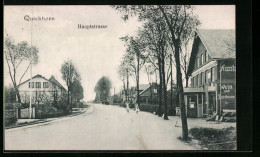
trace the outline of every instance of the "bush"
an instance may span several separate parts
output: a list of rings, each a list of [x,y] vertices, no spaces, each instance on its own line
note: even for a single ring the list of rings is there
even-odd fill
[[[208,148],[208,149],[215,150],[232,150],[236,148],[236,131],[234,127],[229,127],[227,128],[220,129],[208,128],[193,128],[189,130],[190,134],[196,139],[200,141],[200,145],[201,145]]]
[[[156,112],[158,108],[158,107],[157,103],[156,105],[140,104],[140,110],[143,111],[149,112],[152,113]],[[175,109],[171,110],[170,105],[167,105],[168,116],[169,115],[175,115],[175,110],[173,110]],[[162,105],[161,110],[162,114],[164,111],[164,105]]]
[[[10,110],[18,108],[22,107],[21,106],[21,104],[19,103],[5,103],[5,110]]]
[[[60,111],[63,111],[65,113],[69,113],[70,111],[71,110],[69,105],[68,104],[67,99],[64,95],[63,97],[61,97],[60,101],[58,101],[55,105],[53,102],[53,106]]]
[[[140,104],[140,111],[144,111],[151,112],[151,113],[156,112],[157,106],[158,105],[152,105]]]
[[[49,102],[48,101],[43,104],[41,104],[35,105],[36,117],[37,118],[47,118],[54,117],[58,115],[61,115],[61,112],[56,108]]]
[[[16,93],[14,88],[10,85],[9,86],[5,86],[4,89],[4,99],[5,103],[12,103],[16,102]]]

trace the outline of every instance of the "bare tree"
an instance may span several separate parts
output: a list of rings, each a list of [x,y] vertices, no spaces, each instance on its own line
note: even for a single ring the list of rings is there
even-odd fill
[[[178,90],[180,103],[181,110],[182,128],[182,137],[184,141],[188,141],[188,129],[184,99],[183,89],[182,76],[180,65],[181,65],[180,60],[180,52],[181,42],[186,36],[186,34],[190,34],[191,30],[192,31],[200,24],[196,16],[193,16],[193,12],[194,8],[195,7],[182,5],[177,5],[172,7],[168,7],[162,6],[159,5],[158,7],[162,13],[171,34],[171,38],[175,49],[174,55],[176,64],[178,86]]]
[[[137,96],[137,102],[140,109],[140,104],[139,87],[140,69],[141,69],[145,62],[144,56],[142,53],[144,49],[143,44],[139,38],[135,38],[130,36],[125,36],[120,39],[124,41],[127,48],[126,49],[126,53],[128,53],[124,56],[127,57],[130,73],[130,74],[133,78],[136,84]]]
[[[145,23],[144,25],[144,29],[140,31],[140,36],[141,34],[142,38],[146,44],[147,50],[148,50],[147,57],[148,62],[152,63],[157,70],[158,68],[160,81],[159,88],[159,98],[158,115],[161,116],[161,105],[163,102],[164,106],[164,119],[166,120],[168,119],[167,100],[167,82],[165,74],[166,72],[166,63],[168,55],[168,46],[166,38],[167,32],[167,28],[163,21],[158,21],[157,19],[157,22],[151,21]],[[156,63],[155,63],[153,58],[156,58]]]
[[[19,103],[21,103],[21,98],[19,93],[18,86],[20,85],[23,78],[31,65],[34,65],[38,63],[38,49],[34,46],[29,46],[27,42],[23,41],[17,44],[15,44],[13,39],[7,34],[5,38],[4,45],[4,52],[6,63],[7,63],[10,77],[16,93],[17,98]],[[22,76],[18,76],[18,72],[22,72]]]
[[[72,87],[73,89],[73,84],[74,84],[76,80],[80,80],[80,76],[78,72],[78,71],[75,66],[71,60],[68,60],[64,62],[62,66],[60,72],[61,70],[63,80],[65,81],[68,89],[67,102],[69,107],[70,106],[71,111],[72,111],[71,100],[73,99],[70,99],[71,95]]]
[[[124,14],[123,19],[127,20],[129,16],[138,16],[138,20],[145,21],[151,21],[157,24],[161,22],[165,23],[171,36],[170,37],[174,48],[174,52],[173,52],[175,60],[176,68],[176,73],[179,97],[179,100],[181,108],[182,132],[182,139],[186,141],[188,138],[188,130],[187,119],[186,115],[183,91],[182,74],[180,64],[181,66],[180,59],[180,51],[182,39],[186,37],[185,34],[189,34],[195,28],[200,24],[197,17],[193,14],[194,6],[187,5],[183,5],[161,6],[162,5],[154,6],[155,5],[147,6],[134,6],[136,5],[126,6],[119,5],[117,6],[111,6]],[[162,20],[163,17],[163,22]]]

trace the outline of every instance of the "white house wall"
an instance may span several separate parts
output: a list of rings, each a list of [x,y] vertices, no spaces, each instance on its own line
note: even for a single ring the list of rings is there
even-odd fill
[[[35,103],[36,103],[36,94],[41,95],[43,98],[42,102],[43,101],[53,101],[53,97],[52,95],[54,91],[56,91],[58,95],[57,94],[58,98],[60,97],[62,93],[62,89],[60,88],[55,84],[54,84],[48,80],[45,79],[41,77],[35,77],[37,78],[33,78],[32,81],[30,80],[19,86],[19,91],[21,98],[21,102],[24,103],[29,102],[30,98],[30,92],[32,92],[32,102]],[[29,88],[29,82],[34,82],[34,88]],[[41,82],[41,88],[36,88],[36,82]],[[48,82],[48,88],[43,88],[43,82]]]

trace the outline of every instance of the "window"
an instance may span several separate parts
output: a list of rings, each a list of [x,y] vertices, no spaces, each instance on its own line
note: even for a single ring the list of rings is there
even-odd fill
[[[197,75],[197,86],[199,86],[199,75]]]
[[[191,79],[191,87],[195,87],[194,86],[193,82],[194,83],[193,81],[193,76]]]
[[[197,79],[198,83],[197,81],[197,86],[200,86],[200,77],[198,73],[198,81]]]
[[[207,71],[206,69],[204,76],[205,83],[207,83]]]
[[[205,61],[207,64],[208,60],[208,54],[206,50],[205,52]]]
[[[201,54],[201,65],[205,64],[204,63],[204,56],[205,55]]]
[[[212,78],[211,76],[211,81],[215,81],[214,74],[214,67],[211,68],[211,72]]]
[[[204,73],[202,71],[201,76],[201,80],[203,81],[201,81],[203,86],[204,82]]]
[[[41,88],[41,82],[36,82],[36,88]]]
[[[200,75],[200,85],[204,84],[203,83],[202,79],[203,81],[202,72]]]
[[[211,70],[212,69],[208,70],[208,77],[207,75],[208,82],[211,82]]]
[[[43,82],[43,88],[48,88],[48,82]]]
[[[29,82],[29,88],[34,88],[34,82]]]
[[[199,69],[200,65],[200,58],[198,56],[197,61],[197,66]]]
[[[198,77],[194,76],[194,87],[197,87],[197,78]]]

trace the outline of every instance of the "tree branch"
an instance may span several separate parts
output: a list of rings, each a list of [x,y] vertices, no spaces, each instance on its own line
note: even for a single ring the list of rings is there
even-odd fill
[[[31,64],[31,61],[30,63],[21,77],[19,81],[19,84],[17,85],[20,85],[21,81],[25,74],[28,70]]]

